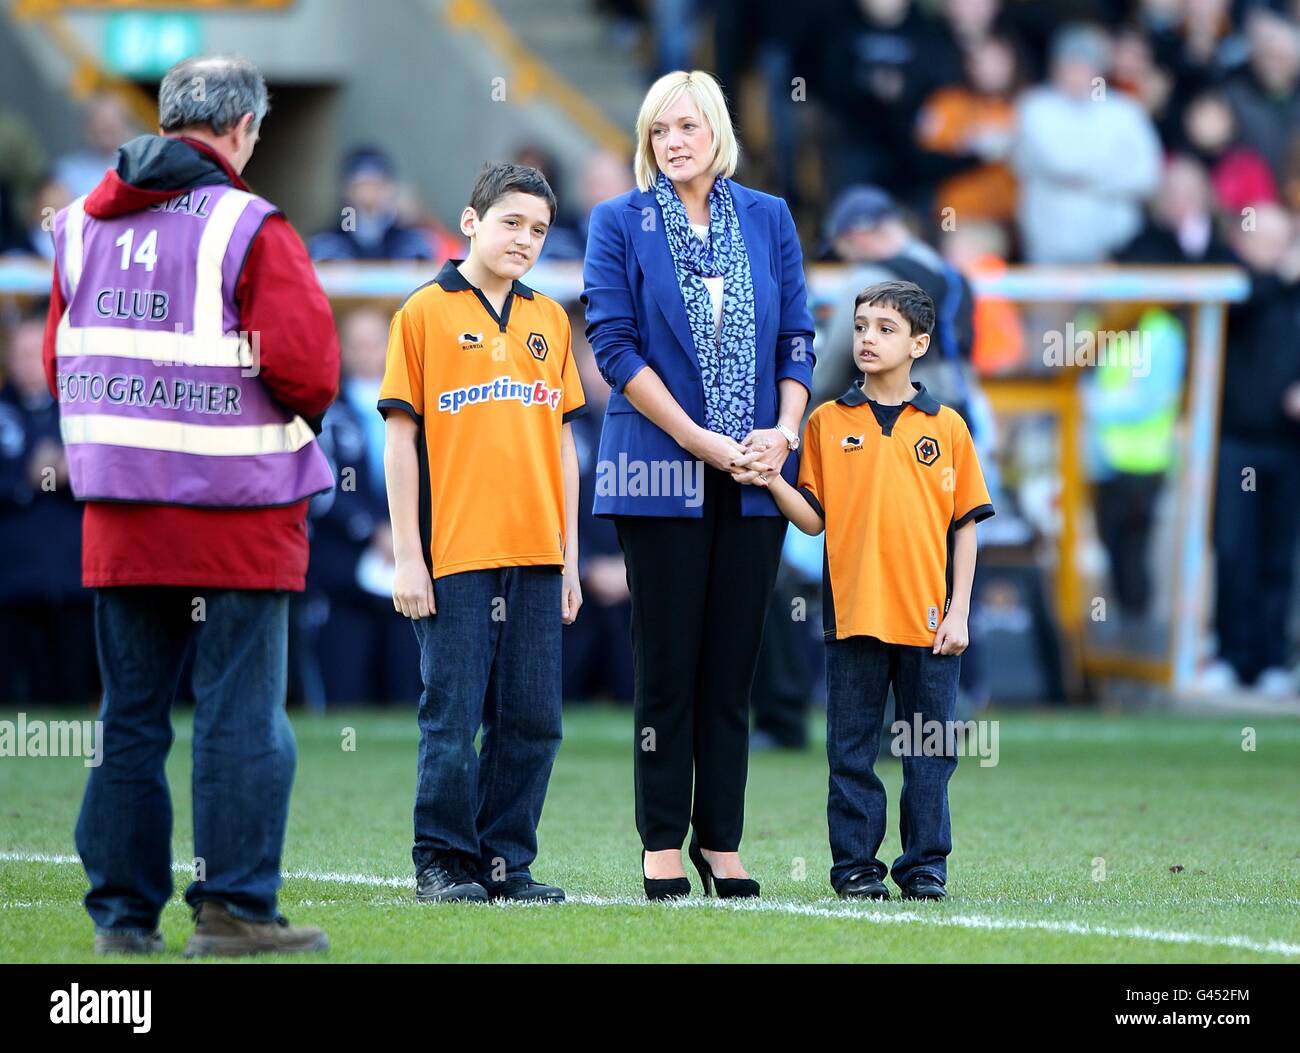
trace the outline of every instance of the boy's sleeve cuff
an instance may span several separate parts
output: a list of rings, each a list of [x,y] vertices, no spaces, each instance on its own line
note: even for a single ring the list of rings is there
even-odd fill
[[[388,398],[379,400],[377,404],[377,409],[381,416],[387,417],[387,410],[394,409],[399,409],[410,415],[417,424],[422,423],[422,417],[409,402],[399,399]]]
[[[804,498],[810,506],[823,521],[825,520],[825,514],[820,502],[810,489],[806,486],[799,486],[798,491]]]
[[[582,406],[576,407],[564,413],[562,419],[562,423],[568,423],[572,420],[587,414],[588,410],[588,405],[584,403]]]
[[[971,509],[953,523],[953,530],[958,529],[970,522],[978,523],[991,517],[996,513],[991,504],[986,503]]]

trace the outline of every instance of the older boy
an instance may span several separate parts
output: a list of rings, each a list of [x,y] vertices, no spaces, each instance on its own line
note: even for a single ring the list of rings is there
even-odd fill
[[[466,261],[449,261],[433,281],[415,291],[391,321],[387,367],[377,408],[386,418],[385,467],[396,564],[394,607],[412,621],[421,649],[420,745],[413,856],[419,900],[563,900],[561,889],[533,881],[529,868],[537,853],[536,830],[561,733],[561,623],[572,623],[582,602],[577,572],[578,461],[568,421],[585,406],[564,309],[518,281],[534,264],[554,217],[557,200],[537,169],[503,164],[484,167],[462,216],[460,229],[472,244]],[[482,752],[473,748],[481,725]]]

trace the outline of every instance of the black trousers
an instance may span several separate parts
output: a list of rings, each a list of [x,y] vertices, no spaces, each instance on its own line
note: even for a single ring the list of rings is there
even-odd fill
[[[1214,529],[1217,577],[1216,620],[1220,656],[1232,665],[1242,681],[1250,684],[1263,670],[1289,665],[1290,649],[1287,630],[1293,584],[1297,542],[1300,537],[1300,454],[1294,443],[1255,441],[1223,436],[1219,448]]]
[[[1123,613],[1137,619],[1146,617],[1150,606],[1151,586],[1148,566],[1151,534],[1156,504],[1164,485],[1165,474],[1119,474],[1096,485],[1098,529],[1111,564],[1111,585]]]
[[[749,697],[787,522],[782,517],[743,517],[740,512],[740,486],[726,473],[705,465],[702,518],[621,516],[615,522],[626,563],[632,606],[631,629],[634,659],[635,791],[637,828],[647,852],[681,847],[692,824],[703,848],[719,852],[737,851],[742,836],[748,757]]]

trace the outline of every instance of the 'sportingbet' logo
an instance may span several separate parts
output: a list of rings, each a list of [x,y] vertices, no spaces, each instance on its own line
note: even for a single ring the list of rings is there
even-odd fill
[[[497,401],[515,401],[527,406],[536,405],[555,410],[559,408],[563,391],[558,387],[551,387],[540,381],[532,382],[516,380],[509,376],[503,376],[489,382],[452,389],[438,394],[438,408],[440,412],[459,413],[464,406]]]

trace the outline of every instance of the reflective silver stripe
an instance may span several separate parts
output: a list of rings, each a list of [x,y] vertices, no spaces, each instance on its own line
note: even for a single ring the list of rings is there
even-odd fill
[[[216,426],[142,418],[101,415],[63,415],[60,424],[64,445],[98,444],[208,456],[255,456],[267,454],[295,452],[313,441],[314,435],[309,425],[298,415],[286,424]]]
[[[69,323],[69,313],[65,312],[56,333],[56,355],[60,358],[91,355],[150,361],[160,365],[168,364],[206,366],[251,367],[252,357],[245,340],[237,336],[199,336],[183,333],[109,327],[72,327]]]
[[[197,252],[192,331],[197,335],[219,337],[224,331],[223,263],[235,226],[253,198],[251,194],[231,188],[219,199],[204,227]]]
[[[71,202],[67,209],[65,222],[63,271],[68,282],[69,298],[74,294],[82,273],[84,260],[83,243],[84,222],[85,218],[84,206],[86,198],[84,194]]]

